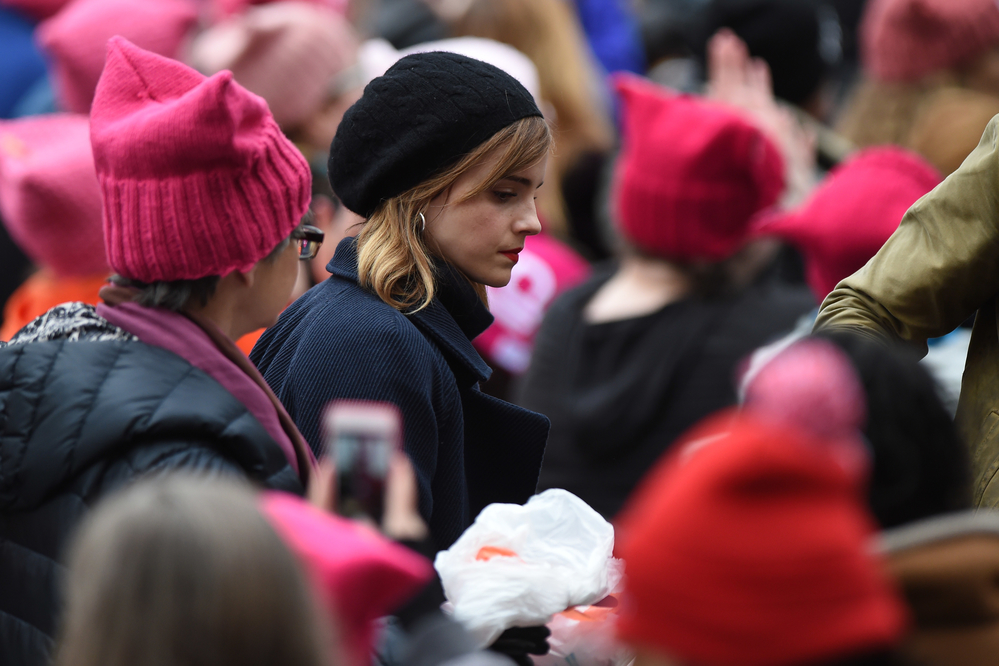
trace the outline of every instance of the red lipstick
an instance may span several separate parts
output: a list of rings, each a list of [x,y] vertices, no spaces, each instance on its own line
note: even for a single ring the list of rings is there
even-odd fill
[[[500,253],[510,260],[515,264],[519,261],[519,253],[520,249],[515,251],[504,251]]]

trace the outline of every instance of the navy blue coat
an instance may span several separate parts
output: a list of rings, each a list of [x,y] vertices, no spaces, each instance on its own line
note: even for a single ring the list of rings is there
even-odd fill
[[[469,283],[446,266],[440,266],[439,294],[425,310],[404,315],[358,284],[355,240],[344,239],[327,267],[332,276],[297,300],[260,339],[250,355],[317,455],[323,454],[321,423],[324,407],[335,398],[386,401],[396,404],[404,415],[405,449],[414,463],[419,491],[419,508],[438,546],[447,548],[485,505],[496,502],[523,503],[535,492],[549,426],[548,418],[482,393],[478,387],[492,372],[469,342],[493,321]]]

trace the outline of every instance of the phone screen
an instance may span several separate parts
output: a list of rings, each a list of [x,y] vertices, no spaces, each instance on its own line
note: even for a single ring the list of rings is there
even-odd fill
[[[384,511],[385,483],[393,453],[401,447],[401,416],[397,408],[389,403],[350,401],[337,401],[329,407],[326,415],[327,453],[333,459],[337,472],[337,513],[354,518],[366,516],[380,525]]]

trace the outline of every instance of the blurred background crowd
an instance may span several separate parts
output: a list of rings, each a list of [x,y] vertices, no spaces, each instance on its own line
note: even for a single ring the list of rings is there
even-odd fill
[[[960,168],[999,111],[999,4],[990,0],[0,0],[0,342],[63,302],[95,303],[110,274],[88,115],[112,36],[210,75],[228,69],[236,82],[263,99],[312,172],[311,217],[327,239],[317,255],[300,266],[294,297],[325,281],[338,240],[357,234],[365,220],[343,206],[329,183],[327,158],[340,120],[368,84],[407,54],[445,50],[492,63],[524,84],[554,131],[555,145],[536,204],[543,231],[528,238],[508,286],[487,289],[493,324],[473,342],[494,373],[481,390],[547,416],[552,424],[537,489],[566,488],[620,528],[620,554],[630,568],[619,634],[646,666],[800,666],[826,664],[986,665],[999,661],[999,518],[974,512],[971,459],[954,422],[973,320],[929,341],[926,357],[834,331],[809,337],[822,300],[878,253],[912,205]],[[366,663],[372,623],[414,595],[398,623],[416,638],[388,663],[427,664],[525,657],[538,635],[507,637],[516,647],[477,653],[443,625],[420,635],[417,624],[441,621],[417,593],[432,574],[427,561],[388,541],[376,544],[285,499],[188,479],[136,487],[92,517],[71,553],[66,622],[55,654],[59,664],[271,664]],[[0,638],[14,635],[19,600],[35,592],[9,586],[0,590]],[[3,471],[9,453],[0,442],[0,513],[18,513],[27,501]],[[171,628],[154,641],[140,611],[152,597],[165,600],[152,621]],[[236,341],[248,355],[262,330]],[[219,590],[205,598],[176,591],[193,587]],[[0,570],[13,548],[0,536]],[[388,535],[407,542],[414,535],[395,528]]]

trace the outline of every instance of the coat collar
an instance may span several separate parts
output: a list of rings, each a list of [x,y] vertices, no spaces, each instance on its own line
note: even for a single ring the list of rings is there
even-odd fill
[[[443,261],[436,261],[435,266],[438,277],[437,283],[438,293],[427,307],[417,312],[404,313],[423,333],[442,349],[457,375],[466,375],[467,384],[486,381],[493,372],[472,346],[471,341],[492,324],[493,318],[472,287],[453,267]],[[345,238],[338,245],[333,257],[327,266],[329,273],[358,283],[356,238]]]

